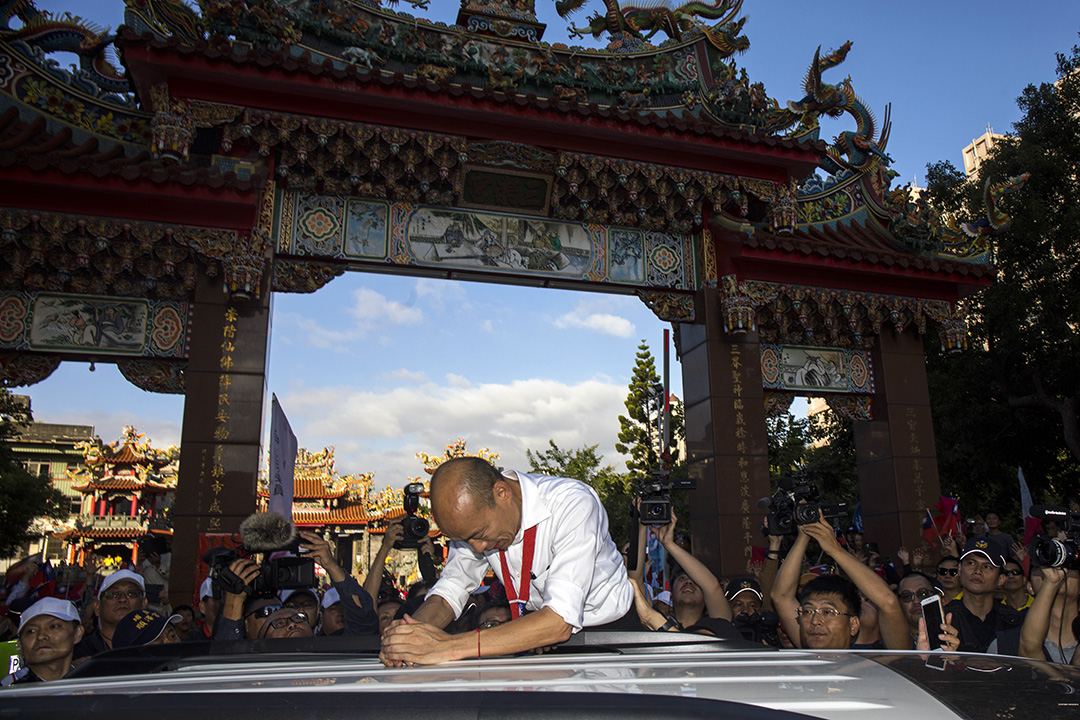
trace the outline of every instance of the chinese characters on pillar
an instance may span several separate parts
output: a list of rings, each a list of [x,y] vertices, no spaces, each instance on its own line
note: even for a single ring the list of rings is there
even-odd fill
[[[741,354],[741,347],[733,343],[730,347],[731,364],[733,416],[736,456],[736,463],[739,473],[738,491],[739,510],[741,517],[741,531],[744,542],[744,553],[746,561],[746,572],[752,573],[752,547],[753,535],[751,531],[750,508],[750,482],[747,440],[748,436],[744,410],[742,375],[743,360]]]
[[[912,468],[912,482],[918,508],[926,508],[924,481],[922,475],[923,466],[918,457],[921,453],[919,438],[916,408],[910,407],[906,409],[906,424],[909,434],[909,453],[914,456]]]
[[[231,384],[231,371],[234,365],[233,356],[235,349],[234,342],[237,330],[238,315],[234,309],[230,307],[226,309],[219,365],[220,372],[216,415],[215,413],[213,437],[218,443],[229,439],[230,402],[229,395]],[[223,446],[217,443],[214,448],[210,471],[210,487],[212,491],[212,500],[208,510],[209,518],[208,531],[217,532],[221,530],[221,521],[222,509],[220,500],[224,486],[223,481],[225,474],[223,458]]]

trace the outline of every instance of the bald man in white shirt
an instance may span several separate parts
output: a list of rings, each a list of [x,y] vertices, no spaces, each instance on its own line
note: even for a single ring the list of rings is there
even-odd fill
[[[609,534],[606,511],[594,491],[579,480],[498,470],[481,458],[467,457],[448,460],[431,476],[431,506],[439,528],[451,540],[449,556],[443,573],[417,612],[387,629],[382,638],[382,660],[386,665],[428,664],[460,659],[511,654],[561,643],[582,628],[608,624],[628,616],[634,596],[620,554]],[[505,585],[514,619],[503,625],[474,633],[451,635],[441,630],[461,614],[470,592],[479,586],[489,566]]]

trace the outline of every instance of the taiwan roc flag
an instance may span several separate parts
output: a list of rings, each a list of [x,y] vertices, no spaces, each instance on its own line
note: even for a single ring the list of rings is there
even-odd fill
[[[929,509],[927,509],[923,519],[922,528],[922,534],[925,540],[932,546],[936,546],[937,542],[940,538],[937,527],[931,514]]]

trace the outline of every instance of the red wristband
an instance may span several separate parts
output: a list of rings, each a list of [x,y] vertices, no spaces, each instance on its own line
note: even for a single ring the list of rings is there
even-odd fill
[[[480,629],[479,627],[475,629],[477,634],[477,655],[478,659],[482,659],[481,653],[480,640]]]

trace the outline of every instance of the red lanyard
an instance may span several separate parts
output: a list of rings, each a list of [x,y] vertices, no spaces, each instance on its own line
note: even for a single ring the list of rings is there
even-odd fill
[[[511,577],[505,551],[499,552],[504,585],[508,601],[510,602],[513,619],[518,619],[523,615],[530,593],[531,569],[535,547],[536,525],[525,531],[523,539],[524,545],[523,549],[521,573],[519,579],[521,587],[520,594],[515,590],[513,581]]]

